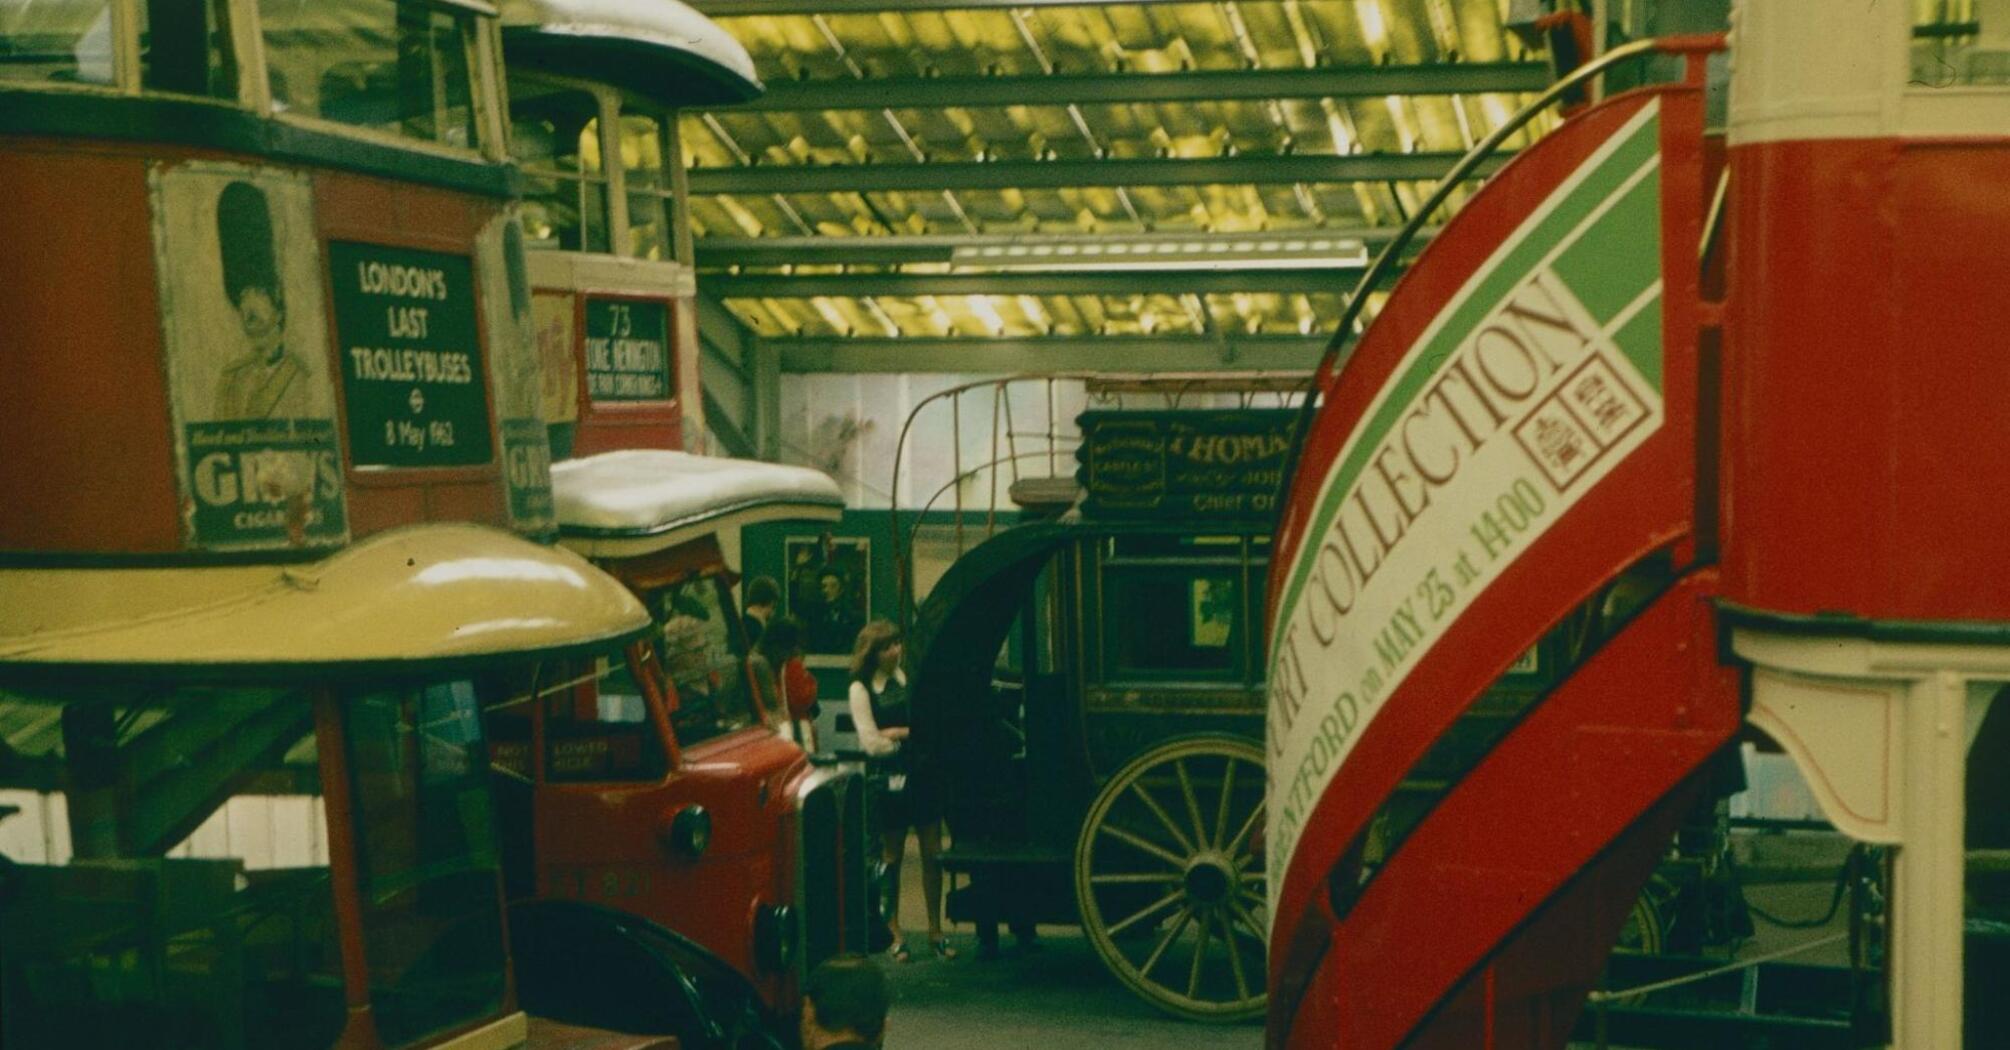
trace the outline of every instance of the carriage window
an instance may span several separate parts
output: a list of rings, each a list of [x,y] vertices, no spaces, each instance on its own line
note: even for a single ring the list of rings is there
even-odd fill
[[[1112,569],[1103,575],[1103,612],[1106,677],[1201,678],[1241,677],[1242,607],[1239,569]]]
[[[350,689],[343,697],[358,836],[358,873],[365,954],[370,974],[370,997],[377,1030],[386,1045],[398,1046],[499,1013],[506,988],[498,858],[475,684],[467,679]]]
[[[672,259],[673,249],[670,216],[674,214],[669,174],[666,169],[666,148],[670,141],[670,130],[662,118],[654,115],[624,114],[620,119],[621,159],[626,186],[629,238],[627,255],[654,260]]]
[[[66,688],[60,693],[0,692],[0,946],[0,1046],[29,1048],[65,1046],[234,1047],[303,1050],[333,1046],[347,1020],[312,703],[298,691],[262,688],[211,688],[159,684],[141,688]]]
[[[602,162],[598,100],[588,92],[555,88],[530,78],[511,76],[509,86],[512,125],[511,152],[524,168],[525,186],[522,220],[528,247],[606,253],[610,247],[606,174]]]
[[[97,2],[0,4],[0,80],[109,85],[115,82],[111,0]]]
[[[714,577],[702,577],[654,592],[651,601],[660,627],[659,660],[676,694],[671,719],[679,744],[687,747],[761,722],[751,698],[732,603],[724,581]]]
[[[416,0],[258,0],[275,109],[453,147],[474,149],[478,144],[472,45],[475,15]]]

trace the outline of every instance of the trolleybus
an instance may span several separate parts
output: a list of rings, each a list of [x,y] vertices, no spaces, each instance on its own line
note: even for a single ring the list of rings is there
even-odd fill
[[[686,1047],[766,1039],[765,1005],[746,978],[695,943],[627,915],[601,917],[626,948],[565,960],[568,976],[590,975],[608,996],[552,1024],[525,1022],[555,961],[535,944],[542,929],[580,927],[585,909],[525,908],[506,932],[502,840],[493,812],[481,708],[568,704],[580,676],[624,664],[651,621],[629,589],[550,541],[557,531],[516,233],[495,9],[475,0],[19,0],[0,5],[0,178],[8,235],[0,241],[0,328],[12,377],[0,392],[0,854],[0,1040],[17,1045],[312,1046],[569,1046],[597,1038],[578,1023],[674,1036]],[[608,1036],[608,1045],[661,1044],[654,1036]]]

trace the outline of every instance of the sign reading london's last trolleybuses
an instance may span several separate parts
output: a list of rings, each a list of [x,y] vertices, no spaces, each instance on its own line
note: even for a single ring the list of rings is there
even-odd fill
[[[1650,103],[1535,210],[1439,313],[1396,368],[1330,465],[1276,609],[1270,671],[1268,844],[1273,902],[1311,810],[1385,701],[1479,594],[1662,424],[1658,108]]]

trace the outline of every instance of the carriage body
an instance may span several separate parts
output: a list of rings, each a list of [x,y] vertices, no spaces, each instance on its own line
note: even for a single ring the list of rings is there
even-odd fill
[[[995,949],[997,928],[1080,922],[1115,974],[1156,1006],[1181,1016],[1216,1020],[1247,1016],[1262,1006],[1260,854],[1252,832],[1262,799],[1262,592],[1268,557],[1267,501],[1272,498],[1292,413],[1254,410],[1095,411],[1081,416],[1080,508],[1005,529],[958,557],[918,609],[912,629],[917,762],[941,781],[953,845],[943,852],[944,867],[969,877],[948,899],[950,919],[977,923],[982,950]]]

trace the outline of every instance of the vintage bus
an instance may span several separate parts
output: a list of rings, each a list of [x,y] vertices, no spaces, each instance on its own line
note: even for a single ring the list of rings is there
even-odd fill
[[[1573,1037],[1632,1046],[1764,1045],[1941,1048],[2003,1045],[2010,899],[2005,891],[2010,593],[2003,584],[2004,534],[1985,525],[2010,463],[1994,395],[2010,377],[1991,340],[2005,324],[2002,284],[2010,10],[2000,3],[1845,5],[1782,0],[1736,5],[1729,76],[1711,76],[1722,37],[1650,40],[1619,46],[1561,81],[1540,103],[1585,89],[1605,70],[1647,61],[1674,78],[1590,102],[1491,178],[1410,266],[1365,334],[1327,359],[1279,530],[1270,585],[1267,869],[1270,873],[1272,1047],[1560,1046]],[[1849,848],[1805,917],[1770,922],[1779,939],[1642,968],[1608,951],[1644,938],[1641,889],[1695,816],[1741,789],[1740,740],[1784,754],[1818,807],[1820,829]]]
[[[750,982],[701,946],[628,915],[506,901],[482,710],[572,704],[579,681],[642,658],[652,621],[628,587],[550,542],[557,533],[510,162],[496,10],[477,0],[9,0],[0,16],[0,339],[12,372],[0,395],[0,980],[0,1042],[13,1045],[430,1046],[602,1045],[582,1024],[670,1036],[686,1047],[768,1041],[766,1007]],[[525,1021],[555,967],[539,936],[596,922],[628,948],[564,960],[564,977],[588,977],[609,996],[546,1024]],[[606,1036],[608,1046],[663,1045],[653,1036]]]
[[[834,522],[844,507],[837,484],[814,470],[691,453],[706,431],[698,373],[695,287],[675,107],[750,99],[762,89],[745,48],[683,3],[516,0],[500,6],[513,154],[526,175],[522,214],[531,317],[540,357],[541,399],[555,461],[552,471],[559,541],[622,580],[650,610],[657,627],[634,663],[584,668],[572,704],[497,710],[492,720],[502,766],[523,778],[526,789],[505,792],[506,823],[521,836],[511,863],[513,896],[584,901],[633,914],[693,939],[755,982],[778,1012],[793,1010],[802,972],[829,954],[866,947],[871,913],[863,781],[854,769],[818,764],[776,729],[787,720],[782,704],[750,670],[732,563],[740,527],[766,521]],[[542,933],[561,954],[602,936],[593,926],[573,946],[555,926]]]

